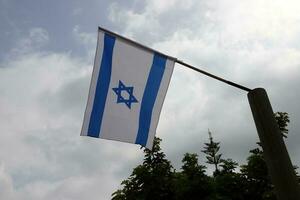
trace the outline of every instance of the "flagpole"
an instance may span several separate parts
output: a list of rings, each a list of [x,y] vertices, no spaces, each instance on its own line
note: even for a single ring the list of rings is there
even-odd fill
[[[232,86],[243,90],[249,92],[252,90],[246,87],[233,82],[227,80],[212,74],[200,69],[186,63],[180,60],[177,60],[176,58],[175,62],[193,70],[198,72],[215,79],[225,83]]]
[[[296,175],[291,161],[282,136],[277,123],[275,119],[273,111],[269,100],[266,91],[262,88],[256,88],[248,93],[248,98],[259,137],[262,145],[264,157],[268,168],[269,174],[273,183],[275,187],[276,194],[279,200],[300,200],[300,189]]]

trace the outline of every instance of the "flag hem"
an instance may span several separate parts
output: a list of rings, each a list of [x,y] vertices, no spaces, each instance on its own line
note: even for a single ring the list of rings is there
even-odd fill
[[[102,27],[98,26],[98,31],[101,31],[109,34],[117,38],[126,42],[126,41],[133,44],[138,47],[146,50],[152,52],[160,54],[163,56],[167,57],[169,59],[174,61],[175,63],[177,60],[177,58],[167,55],[151,48],[142,44],[131,39],[125,37],[114,32],[108,30]]]

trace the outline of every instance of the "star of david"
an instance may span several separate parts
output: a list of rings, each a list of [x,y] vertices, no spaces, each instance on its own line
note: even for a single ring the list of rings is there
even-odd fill
[[[117,96],[117,103],[125,103],[126,106],[130,109],[131,109],[131,105],[132,103],[136,103],[138,102],[136,98],[133,95],[133,91],[134,87],[127,87],[123,84],[121,80],[119,80],[119,84],[118,87],[112,88],[112,89],[115,93]]]

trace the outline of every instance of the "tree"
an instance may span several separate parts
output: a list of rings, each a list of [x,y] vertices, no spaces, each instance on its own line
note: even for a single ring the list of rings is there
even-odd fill
[[[210,143],[204,143],[205,145],[204,150],[201,151],[206,154],[207,162],[209,164],[213,164],[215,166],[215,170],[214,174],[217,174],[219,172],[218,165],[223,162],[221,158],[222,154],[218,154],[218,152],[220,148],[220,143],[218,142],[214,142],[213,139],[212,135],[210,131],[211,130],[208,130],[209,138]]]
[[[268,169],[265,161],[263,156],[263,152],[260,148],[256,148],[252,150],[250,150],[251,155],[247,158],[247,164],[241,166],[241,172],[246,178],[246,186],[245,195],[248,199],[267,200],[276,199],[274,188],[272,184],[268,173]]]
[[[224,173],[233,173],[236,168],[237,168],[238,165],[239,164],[231,159],[225,159],[227,160],[222,160],[222,163],[220,165],[221,169],[222,167],[221,172]]]
[[[176,191],[176,199],[180,200],[185,199],[191,200],[204,199],[202,200],[208,199],[212,192],[212,188],[210,182],[210,178],[206,175],[205,174],[205,166],[201,165],[198,164],[198,155],[196,154],[186,153],[183,159],[182,160],[183,164],[181,168],[183,170],[179,173],[177,173],[175,181]]]
[[[274,115],[282,135],[285,139],[286,137],[287,139],[288,129],[287,127],[289,122],[290,122],[289,118],[288,113],[284,112],[276,112]]]
[[[215,184],[215,194],[216,198],[214,199],[227,200],[244,200],[245,198],[244,199],[245,178],[239,173],[235,172],[235,168],[236,169],[238,165],[239,164],[231,159],[227,159],[222,161],[220,165],[221,169],[219,173],[215,178],[214,180]]]
[[[257,148],[252,149],[245,165],[240,165],[240,172],[237,172],[238,163],[229,158],[225,160],[221,159],[222,155],[219,151],[220,149],[220,142],[214,142],[211,132],[209,130],[209,143],[206,143],[203,151],[206,155],[208,165],[213,163],[215,170],[213,176],[209,176],[205,174],[206,167],[198,163],[198,155],[194,153],[187,153],[183,156],[181,171],[176,172],[160,148],[161,139],[155,138],[152,151],[144,148],[144,158],[143,163],[134,168],[132,173],[128,179],[124,180],[121,184],[123,188],[112,193],[112,200],[160,200],[164,199],[173,200],[182,200],[180,199],[192,200],[196,199],[209,200],[276,200],[274,188],[269,176],[267,166],[263,156],[263,151],[259,143]],[[289,122],[289,118],[287,113],[278,112],[274,114],[283,137],[287,137],[288,131],[287,126]]]
[[[161,150],[160,145],[161,139],[155,137],[154,143],[152,151],[144,147],[144,152],[145,154],[143,164],[140,165],[133,169],[133,171],[129,178],[120,184],[123,185],[123,189],[118,190],[112,194],[112,199],[115,200],[160,200],[169,199],[171,200],[175,198],[175,193],[173,187],[173,183],[174,171],[171,165],[170,161],[167,160],[165,154]]]

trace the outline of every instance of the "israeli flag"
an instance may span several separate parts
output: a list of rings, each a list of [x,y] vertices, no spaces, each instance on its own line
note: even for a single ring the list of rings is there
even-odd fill
[[[173,70],[174,66],[175,58],[169,57],[142,45],[99,27],[98,34],[98,39],[95,59],[88,99],[81,135],[138,144],[146,147],[152,150],[153,141],[158,123],[161,110]]]

